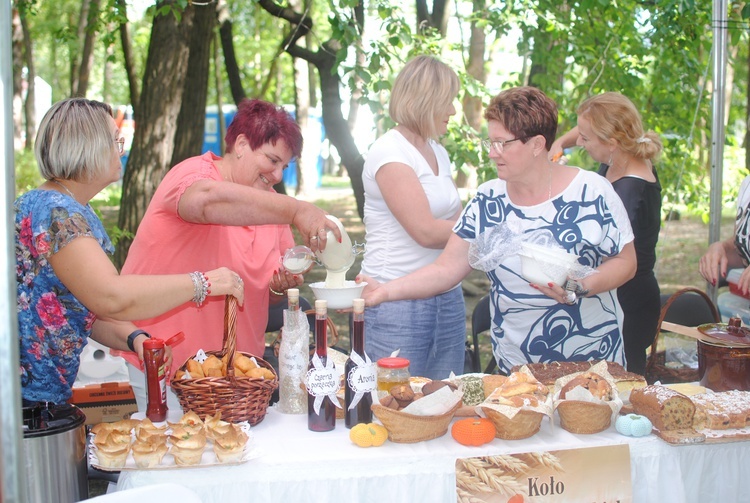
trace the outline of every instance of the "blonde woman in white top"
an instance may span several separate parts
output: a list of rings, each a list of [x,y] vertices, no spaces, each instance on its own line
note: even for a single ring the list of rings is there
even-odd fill
[[[367,247],[362,266],[363,273],[382,282],[399,278],[433,262],[445,247],[461,207],[459,195],[452,177],[452,167],[447,151],[437,140],[446,133],[450,117],[456,113],[453,103],[459,91],[459,81],[454,71],[432,56],[418,56],[407,63],[394,82],[389,105],[389,114],[397,125],[377,140],[368,152],[363,173],[365,196],[364,218]],[[451,371],[462,374],[466,333],[464,302],[460,283],[439,294],[425,299],[391,302],[366,310],[365,317],[368,355],[374,360],[386,356],[399,348],[400,356],[410,359],[410,373],[437,379],[448,377]]]

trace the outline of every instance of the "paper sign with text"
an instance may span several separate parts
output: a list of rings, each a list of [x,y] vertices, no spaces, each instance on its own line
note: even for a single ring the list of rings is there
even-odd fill
[[[551,503],[632,503],[631,469],[629,445],[616,445],[553,451],[464,458],[456,460],[456,479],[457,501],[461,503]]]

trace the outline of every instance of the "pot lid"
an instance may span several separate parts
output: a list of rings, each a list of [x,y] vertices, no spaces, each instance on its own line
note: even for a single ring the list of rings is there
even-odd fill
[[[725,345],[743,345],[750,346],[750,329],[741,326],[741,319],[732,317],[727,324],[719,323],[704,324],[697,327],[701,333],[716,340],[716,342]]]
[[[80,427],[84,425],[86,418],[85,414],[77,407],[71,404],[54,404],[46,402],[40,402],[32,405],[28,405],[24,404],[23,411],[23,426],[24,438],[29,438],[42,437],[59,434]]]

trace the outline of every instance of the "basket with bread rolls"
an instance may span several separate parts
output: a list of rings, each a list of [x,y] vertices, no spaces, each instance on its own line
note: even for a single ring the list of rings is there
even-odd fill
[[[549,389],[524,368],[519,371],[512,373],[499,384],[484,400],[476,409],[479,413],[492,421],[495,427],[497,439],[513,440],[527,438],[533,435],[539,431],[542,420],[545,416],[551,418],[553,411]]]
[[[437,438],[446,434],[456,411],[462,406],[462,392],[457,389],[455,385],[444,381],[431,381],[414,386],[410,384],[403,384],[392,387],[387,395],[380,398],[378,403],[374,403],[371,408],[374,414],[387,430],[389,440],[398,443],[414,443]]]
[[[618,393],[616,383],[607,370],[607,362],[602,362],[593,366],[589,370],[560,377],[555,383],[554,400],[554,406],[558,413],[561,425],[565,430],[579,434],[592,434],[606,430],[617,416],[623,405]]]
[[[236,350],[236,298],[228,296],[225,304],[224,339],[222,351],[206,351],[204,360],[201,353],[188,359],[180,366],[171,382],[171,386],[178,398],[184,412],[193,411],[202,417],[213,416],[219,411],[225,421],[233,423],[246,421],[252,426],[258,424],[265,416],[272,393],[278,386],[278,378],[271,364],[259,357]]]

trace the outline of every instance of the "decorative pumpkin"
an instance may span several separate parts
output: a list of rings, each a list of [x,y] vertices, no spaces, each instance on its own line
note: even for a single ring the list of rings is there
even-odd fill
[[[388,433],[385,427],[379,424],[373,423],[360,423],[351,428],[349,435],[351,441],[360,447],[378,447],[384,444],[388,436]]]
[[[496,430],[494,424],[488,418],[467,418],[456,421],[453,425],[451,430],[451,434],[456,441],[463,445],[472,446],[479,446],[488,443],[494,439],[496,435]]]
[[[629,414],[618,417],[615,426],[617,431],[622,434],[627,436],[640,437],[645,436],[650,434],[652,430],[652,423],[647,417],[635,414]]]

